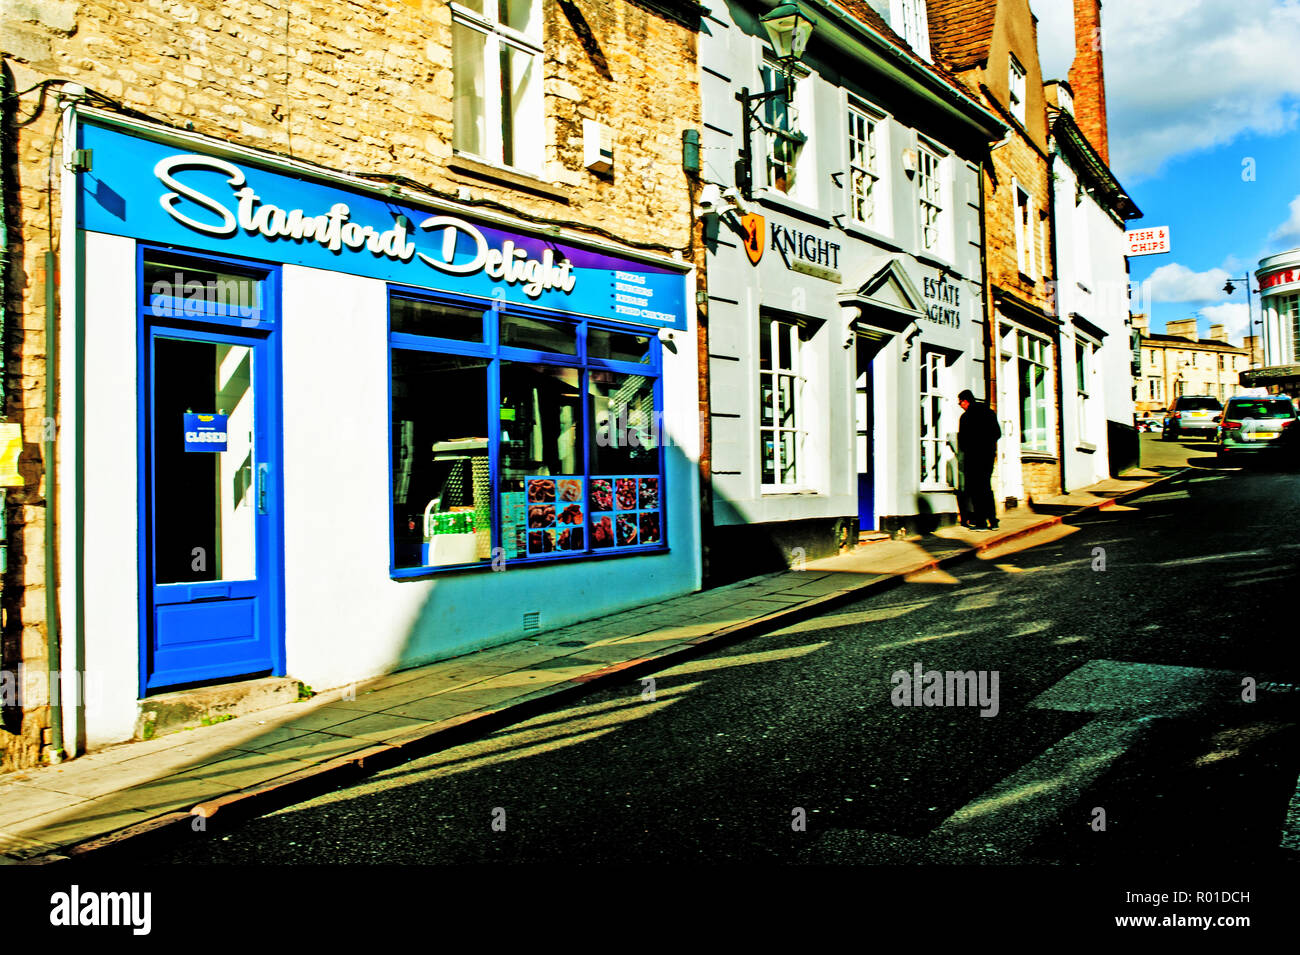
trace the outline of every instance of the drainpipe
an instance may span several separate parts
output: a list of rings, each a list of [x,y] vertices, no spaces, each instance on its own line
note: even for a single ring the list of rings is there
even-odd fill
[[[1048,156],[1048,207],[1049,217],[1048,242],[1054,287],[1053,306],[1057,317],[1061,322],[1056,335],[1056,380],[1058,415],[1058,456],[1061,493],[1067,493],[1067,464],[1066,453],[1063,373],[1064,351],[1063,347],[1065,322],[1061,314],[1061,287],[1059,275],[1056,229],[1055,186],[1056,158],[1054,149]]]
[[[54,427],[56,403],[57,314],[56,310],[55,253],[51,249],[45,253],[46,351],[45,374],[45,412],[43,424],[43,453],[45,486],[44,559],[45,612],[48,668],[51,673],[61,675],[62,667],[55,557],[56,478]],[[63,733],[63,703],[60,683],[50,679],[50,762],[61,762],[64,756]]]

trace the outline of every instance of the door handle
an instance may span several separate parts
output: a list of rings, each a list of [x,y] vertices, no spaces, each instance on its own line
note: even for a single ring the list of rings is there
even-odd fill
[[[257,486],[256,490],[257,504],[257,514],[268,514],[267,502],[269,463],[259,463],[257,467]]]

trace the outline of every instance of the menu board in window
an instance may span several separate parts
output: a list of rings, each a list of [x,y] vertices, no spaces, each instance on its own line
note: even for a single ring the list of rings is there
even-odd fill
[[[597,549],[620,548],[659,544],[663,543],[660,504],[660,478],[647,476],[596,477],[590,480],[591,535],[593,547]]]
[[[586,550],[585,535],[584,480],[580,477],[526,478],[527,514],[526,552],[528,556]]]

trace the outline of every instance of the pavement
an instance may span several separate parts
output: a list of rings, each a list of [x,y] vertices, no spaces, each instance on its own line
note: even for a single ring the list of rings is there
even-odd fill
[[[118,851],[249,818],[347,784],[377,770],[456,745],[589,694],[595,687],[628,681],[725,644],[813,617],[875,591],[943,572],[942,567],[971,558],[995,559],[999,554],[1041,541],[1073,513],[1113,506],[1173,475],[1141,468],[1081,490],[1005,512],[996,531],[948,527],[926,536],[868,542],[845,554],[584,622],[427,666],[410,669],[212,725],[105,748],[63,764],[15,773],[0,779],[0,863],[37,864],[108,858]]]

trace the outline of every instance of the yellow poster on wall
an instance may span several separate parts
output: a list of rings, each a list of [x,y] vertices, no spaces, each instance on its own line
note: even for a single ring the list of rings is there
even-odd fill
[[[21,487],[25,482],[18,469],[18,465],[23,446],[21,427],[20,423],[0,423],[0,487]]]

